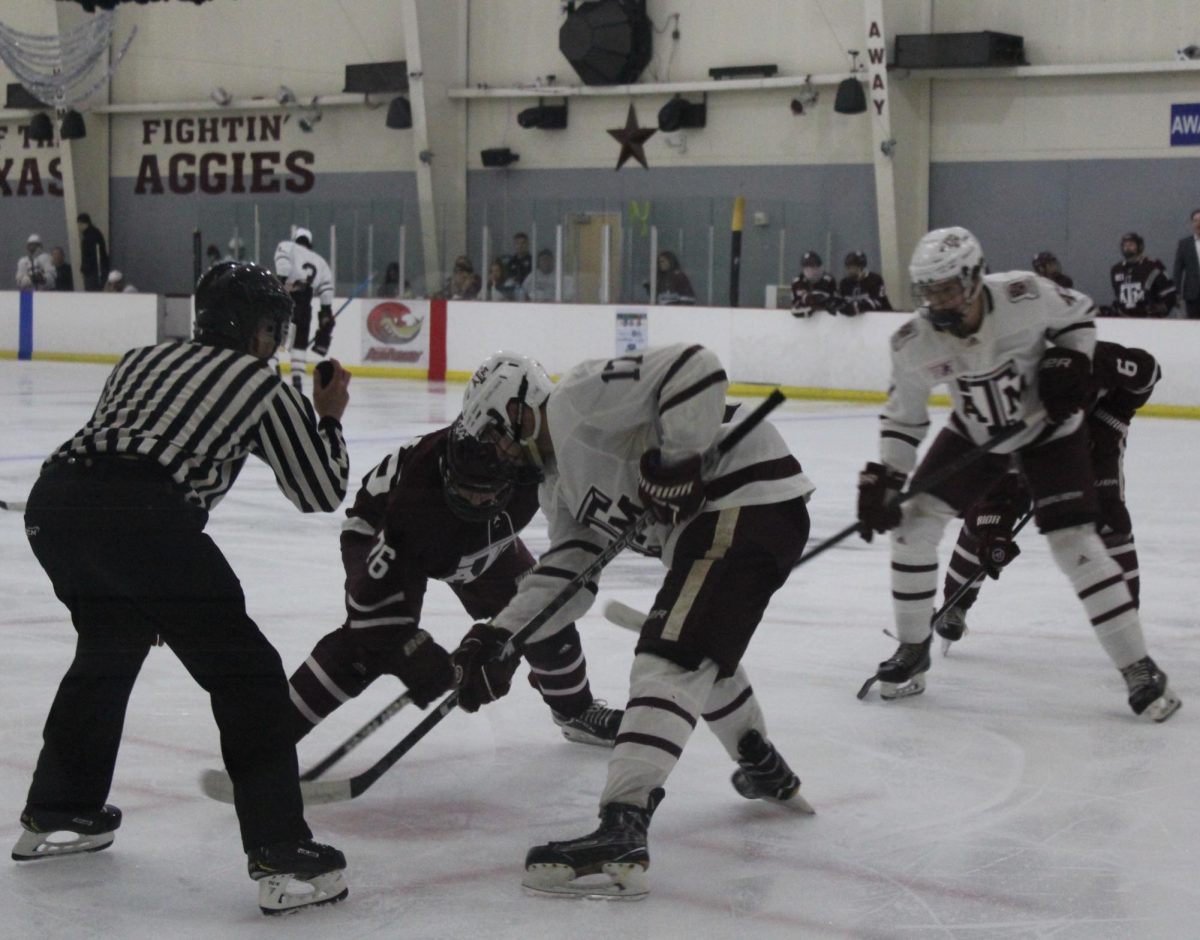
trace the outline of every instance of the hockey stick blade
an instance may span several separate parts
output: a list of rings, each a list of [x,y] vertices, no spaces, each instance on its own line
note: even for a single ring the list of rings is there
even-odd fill
[[[634,632],[640,632],[647,617],[646,614],[617,600],[608,600],[603,609],[603,615],[610,623]]]
[[[10,501],[0,500],[0,510],[5,510],[9,511],[22,512],[26,509],[26,501]]]
[[[234,804],[233,788],[231,779],[226,771],[211,768],[203,771],[200,776],[200,787],[205,796],[216,801],[229,804]]]

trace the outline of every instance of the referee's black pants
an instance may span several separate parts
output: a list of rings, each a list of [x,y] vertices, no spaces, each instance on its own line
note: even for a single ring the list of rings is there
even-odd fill
[[[216,544],[202,531],[208,513],[185,503],[158,466],[138,460],[103,457],[59,463],[44,470],[29,496],[25,518],[28,538],[59,599],[69,608],[78,637],[75,658],[60,685],[44,729],[44,742],[28,797],[28,809],[93,810],[104,804],[110,789],[129,697],[141,666],[156,636],[161,636],[196,681],[209,693],[226,767],[231,777],[244,849],[312,836],[303,818],[295,747],[286,730],[291,712],[287,682],[279,655],[248,616],[240,583]]]

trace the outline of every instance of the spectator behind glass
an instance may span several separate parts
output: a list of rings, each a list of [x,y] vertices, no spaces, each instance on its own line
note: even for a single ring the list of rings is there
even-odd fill
[[[459,256],[455,262],[453,270],[445,285],[444,292],[449,299],[476,299],[482,288],[482,280],[474,270],[472,262],[465,256]]]
[[[663,250],[657,256],[657,275],[655,303],[659,305],[695,305],[695,297],[693,288],[687,275],[682,271],[677,256],[669,250]]]
[[[137,292],[137,288],[126,281],[123,274],[118,269],[114,269],[109,273],[102,292],[128,293],[133,293]]]
[[[1105,313],[1111,316],[1142,318],[1164,318],[1175,304],[1176,290],[1161,261],[1146,257],[1144,240],[1137,232],[1126,232],[1121,239],[1121,252],[1124,259],[1111,267],[1110,275],[1114,294],[1114,304]]]
[[[831,275],[824,271],[821,257],[814,251],[808,251],[801,258],[801,274],[792,283],[793,298],[791,312],[795,317],[808,317],[819,311],[835,312],[839,303],[836,283]]]
[[[556,301],[555,290],[555,255],[547,248],[538,252],[536,269],[525,280],[522,286],[527,300],[538,302],[552,302]],[[564,273],[562,279],[562,302],[572,302],[575,297],[575,285],[573,277]]]
[[[518,284],[523,284],[532,272],[533,266],[533,261],[531,256],[528,236],[523,232],[519,232],[513,235],[513,253],[506,259],[509,272]]]
[[[210,268],[221,261],[221,254],[217,245],[211,243],[207,246],[206,253],[206,268]]]
[[[487,299],[494,301],[521,301],[525,299],[521,285],[512,275],[507,265],[503,259],[497,259],[490,263],[487,288]]]
[[[399,275],[399,262],[391,262],[386,266],[384,281],[379,296],[387,298],[393,298],[400,296]]]
[[[85,212],[77,215],[77,225],[80,233],[81,247],[80,269],[86,291],[100,291],[110,271],[110,262],[104,238],[99,229],[93,225],[89,214]]]
[[[56,281],[54,289],[58,291],[74,291],[72,267],[65,260],[64,250],[60,247],[54,247],[51,252],[51,260],[55,270]]]
[[[1063,273],[1058,259],[1051,251],[1040,251],[1032,260],[1033,271],[1040,276],[1048,278],[1057,284],[1068,289],[1073,288],[1073,279]]]
[[[869,311],[891,311],[893,308],[887,295],[882,276],[869,270],[865,253],[860,251],[852,251],[845,257],[844,262],[846,276],[839,282],[840,305],[838,312],[850,316]]]
[[[1187,319],[1200,318],[1200,209],[1194,209],[1190,216],[1192,232],[1178,242],[1173,269],[1173,278],[1183,302]]]
[[[18,290],[55,290],[55,270],[49,254],[45,252],[39,235],[31,234],[27,239],[26,252],[18,261],[16,271],[16,286]]]

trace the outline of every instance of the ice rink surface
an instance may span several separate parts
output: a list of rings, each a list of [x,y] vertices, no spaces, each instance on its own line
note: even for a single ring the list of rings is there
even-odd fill
[[[745,659],[776,743],[800,776],[818,815],[808,818],[740,798],[728,784],[732,765],[709,731],[696,729],[651,826],[651,896],[640,904],[551,900],[524,895],[518,882],[529,845],[592,831],[609,751],[565,742],[540,699],[519,676],[510,696],[475,715],[453,713],[361,798],[308,811],[316,837],[346,851],[349,902],[275,921],[259,915],[231,807],[206,800],[196,788],[199,771],[219,764],[216,730],[204,695],[167,650],[152,650],[133,696],[111,799],[126,815],[112,848],[96,855],[0,867],[0,936],[66,938],[404,938],[540,940],[718,938],[1183,938],[1200,936],[1200,579],[1200,510],[1196,496],[1200,424],[1141,418],[1134,422],[1125,473],[1142,569],[1142,611],[1150,648],[1185,705],[1163,726],[1134,719],[1121,677],[1105,657],[1074,596],[1036,532],[1022,537],[1023,553],[971,611],[971,633],[944,659],[937,652],[925,695],[898,702],[854,698],[860,684],[891,651],[887,544],[848,541],[801,568],[777,595]],[[302,516],[279,494],[265,465],[251,462],[208,526],[243,581],[251,614],[276,645],[290,673],[343,614],[337,534],[342,515]],[[19,512],[0,513],[0,630],[5,654],[0,694],[0,811],[13,841],[46,712],[73,650],[73,629],[26,544]],[[0,361],[0,500],[23,499],[43,458],[89,417],[108,366]],[[818,488],[811,504],[814,542],[852,521],[857,470],[876,454],[876,407],[788,402],[774,418]],[[355,378],[345,423],[354,482],[399,441],[446,423],[456,414],[462,387]],[[634,636],[602,619],[599,603],[580,624],[595,693],[623,705]],[[301,767],[313,763],[400,692],[386,676],[301,743]],[[662,576],[658,561],[623,555],[606,570],[599,595],[646,609]],[[471,625],[447,588],[435,583],[426,598],[424,625],[447,648]],[[420,718],[409,708],[330,774],[361,771]],[[526,534],[536,555],[547,545],[540,515]]]

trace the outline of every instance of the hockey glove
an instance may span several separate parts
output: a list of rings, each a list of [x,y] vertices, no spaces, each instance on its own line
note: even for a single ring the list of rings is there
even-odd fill
[[[390,651],[387,660],[386,671],[397,676],[406,687],[414,703],[423,709],[455,685],[455,670],[449,653],[432,639],[426,631],[419,629],[397,649]]]
[[[864,541],[871,542],[874,533],[882,534],[896,527],[901,522],[901,509],[896,500],[906,481],[906,475],[880,463],[868,462],[859,476],[857,516],[859,523],[859,535]]]
[[[1064,347],[1052,346],[1043,352],[1038,368],[1038,391],[1048,419],[1057,424],[1066,420],[1077,410],[1086,407],[1092,397],[1092,384],[1090,358],[1084,353]]]
[[[674,525],[694,515],[701,507],[704,501],[704,485],[701,476],[701,457],[693,454],[669,467],[663,464],[661,452],[657,447],[643,453],[639,466],[639,498],[660,523]]]
[[[319,356],[326,356],[331,342],[333,329],[335,324],[335,319],[330,305],[321,305],[318,315],[318,327],[311,346],[312,351]]]
[[[477,623],[468,632],[451,657],[454,670],[454,683],[458,693],[458,705],[466,712],[476,712],[480,706],[501,698],[510,690],[512,678],[521,659],[515,654],[502,658],[502,653],[511,633],[486,623]]]
[[[992,579],[998,578],[1002,569],[1020,554],[1020,549],[1013,538],[1013,531],[1017,518],[1027,512],[1029,507],[1029,496],[1018,474],[1010,473],[988,495],[971,506],[966,513],[966,525],[978,541],[978,556],[980,568]]]

